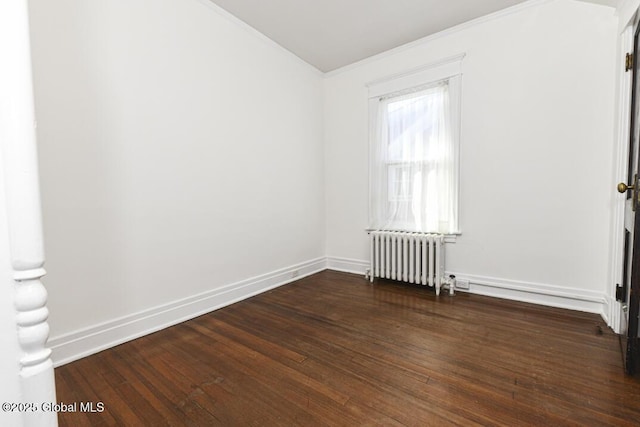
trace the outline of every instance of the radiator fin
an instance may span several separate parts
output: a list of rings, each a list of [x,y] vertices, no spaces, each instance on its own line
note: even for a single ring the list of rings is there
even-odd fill
[[[371,261],[370,274],[371,282],[375,278],[383,278],[434,287],[438,296],[443,283],[444,269],[444,235],[440,234],[415,233],[405,232],[376,230],[370,232],[370,257]]]

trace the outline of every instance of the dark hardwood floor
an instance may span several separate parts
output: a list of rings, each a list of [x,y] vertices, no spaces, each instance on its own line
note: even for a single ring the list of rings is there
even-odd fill
[[[59,402],[104,402],[103,413],[60,413],[60,426],[104,425],[287,426],[434,425],[574,426],[640,425],[640,380],[624,376],[618,337],[609,330],[599,316],[467,294],[436,296],[430,289],[380,280],[372,286],[360,276],[326,271],[211,313],[55,369]]]

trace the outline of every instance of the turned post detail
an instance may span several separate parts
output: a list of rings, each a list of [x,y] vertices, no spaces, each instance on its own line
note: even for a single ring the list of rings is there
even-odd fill
[[[0,55],[4,61],[0,76],[0,150],[5,190],[4,208],[6,213],[9,235],[10,264],[13,271],[14,303],[16,314],[17,337],[21,352],[18,361],[23,403],[40,405],[56,401],[51,351],[45,346],[49,333],[47,301],[47,292],[40,280],[45,273],[38,168],[30,48],[27,0],[14,0],[0,3]],[[23,414],[23,425],[57,425],[57,413],[40,410]]]

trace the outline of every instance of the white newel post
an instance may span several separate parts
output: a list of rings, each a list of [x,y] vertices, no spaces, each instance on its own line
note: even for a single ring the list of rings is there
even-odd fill
[[[31,63],[27,0],[0,1],[0,148],[2,152],[2,169],[5,186],[5,208],[8,227],[10,260],[15,288],[14,301],[17,337],[21,353],[18,362],[21,391],[21,403],[37,405],[37,409],[23,411],[22,418],[24,426],[48,426],[57,425],[57,413],[43,411],[41,405],[48,402],[55,403],[55,387],[51,351],[45,346],[49,334],[47,300],[47,292],[40,280],[45,273],[39,185]]]

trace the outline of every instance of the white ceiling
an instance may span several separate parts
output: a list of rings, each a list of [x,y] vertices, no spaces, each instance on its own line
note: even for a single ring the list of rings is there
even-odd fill
[[[323,72],[327,72],[471,20],[526,1],[522,0],[210,0]],[[593,3],[614,5],[618,0],[584,0]]]

